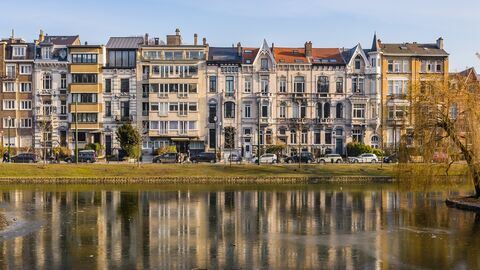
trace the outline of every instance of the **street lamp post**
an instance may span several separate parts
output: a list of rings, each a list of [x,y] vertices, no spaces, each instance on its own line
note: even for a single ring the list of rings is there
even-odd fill
[[[261,127],[260,124],[260,120],[261,112],[260,114],[261,99],[260,92],[258,96],[257,113],[257,136],[258,134],[257,141],[257,164],[260,165],[260,153],[261,153],[260,149],[261,145],[260,142],[261,136],[260,131]]]
[[[215,136],[214,147],[215,161],[216,164],[217,160],[217,125],[218,117],[215,115],[213,119],[214,121],[214,126]]]

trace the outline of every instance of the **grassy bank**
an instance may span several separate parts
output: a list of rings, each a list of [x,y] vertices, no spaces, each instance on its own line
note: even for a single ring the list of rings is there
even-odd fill
[[[428,164],[407,166],[388,165],[372,164],[347,164],[303,165],[299,170],[298,165],[263,165],[259,166],[248,164],[237,165],[209,164],[143,164],[139,166],[132,164],[51,164],[47,165],[39,164],[0,164],[0,178],[77,178],[81,177],[88,178],[98,178],[121,177],[125,178],[172,177],[246,177],[258,178],[275,177],[316,177],[349,176],[393,177],[401,175],[418,175],[428,170],[429,174],[441,176],[445,175],[445,171],[441,166]],[[458,164],[452,166],[448,173],[452,176],[465,174],[465,165]]]

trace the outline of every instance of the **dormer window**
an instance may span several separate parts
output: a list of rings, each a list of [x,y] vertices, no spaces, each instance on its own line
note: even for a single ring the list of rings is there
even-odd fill
[[[300,59],[296,59],[295,62],[296,63],[304,63],[304,61]]]
[[[261,61],[261,69],[264,70],[268,70],[268,59],[264,58],[262,58]]]
[[[248,59],[244,62],[247,64],[251,64],[251,60]]]
[[[355,70],[360,70],[361,68],[361,60],[360,56],[358,56],[355,58],[355,62],[354,64]]]
[[[294,54],[298,54],[298,50],[293,50],[292,53]]]
[[[44,47],[42,48],[41,49],[42,59],[50,59],[51,55],[51,52],[49,47]]]
[[[244,53],[248,54],[252,53],[252,50],[244,50]]]
[[[17,47],[13,47],[13,56],[16,57],[21,57],[25,56],[26,52],[26,48],[24,47],[19,47],[15,46]]]

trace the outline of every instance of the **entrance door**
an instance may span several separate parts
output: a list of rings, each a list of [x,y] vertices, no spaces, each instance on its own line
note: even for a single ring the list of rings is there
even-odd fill
[[[107,156],[112,155],[112,136],[110,135],[106,135],[105,138],[106,150],[106,154]]]
[[[336,139],[336,144],[335,153],[338,154],[342,155],[343,153],[343,139],[339,138]]]

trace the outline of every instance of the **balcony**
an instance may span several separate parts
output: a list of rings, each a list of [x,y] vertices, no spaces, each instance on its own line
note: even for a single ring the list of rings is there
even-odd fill
[[[71,64],[70,67],[70,72],[73,73],[100,73],[101,71],[101,66],[97,64]]]
[[[102,124],[100,123],[79,123],[81,122],[77,123],[77,128],[80,130],[97,130],[101,128],[102,126]],[[70,123],[70,129],[75,129],[75,122],[71,122],[73,123]]]
[[[69,85],[69,89],[71,93],[101,93],[103,88],[103,85],[101,84],[84,84],[72,83]]]
[[[387,97],[387,99],[392,100],[407,100],[408,98],[407,94],[388,94]]]
[[[334,121],[334,119],[332,118],[316,118],[315,121],[316,124],[332,124]]]
[[[70,112],[75,112],[75,109],[78,113],[87,112],[102,112],[103,104],[97,103],[78,103],[76,107],[74,102],[71,104],[70,105]]]

